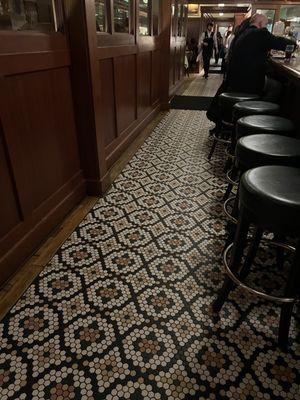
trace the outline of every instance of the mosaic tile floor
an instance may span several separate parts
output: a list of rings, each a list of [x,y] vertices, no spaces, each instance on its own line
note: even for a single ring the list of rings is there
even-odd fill
[[[0,357],[0,399],[48,399],[52,400],[73,399],[141,400],[170,399],[237,399],[241,400],[274,399],[300,399],[300,349],[299,328],[293,319],[290,350],[287,354],[280,352],[275,344],[279,311],[277,307],[254,299],[237,289],[232,294],[223,309],[219,321],[215,321],[210,314],[210,305],[223,279],[220,255],[225,233],[220,199],[224,188],[222,169],[222,149],[218,149],[212,163],[207,163],[207,155],[210,144],[207,133],[209,126],[204,112],[172,110],[162,121],[121,174],[105,198],[100,200],[0,325],[1,350]]]
[[[203,75],[196,74],[191,76],[187,79],[190,81],[188,85],[185,89],[180,95],[187,96],[203,96],[212,97],[215,95],[216,91],[222,82],[223,76],[219,74],[210,74],[208,80],[203,79]]]

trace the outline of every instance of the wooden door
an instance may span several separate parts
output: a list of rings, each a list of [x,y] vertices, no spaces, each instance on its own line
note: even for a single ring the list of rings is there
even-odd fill
[[[6,0],[0,0],[0,193],[0,284],[4,282],[33,251],[53,228],[84,194],[84,183],[80,167],[70,80],[70,58],[68,44],[64,30],[62,2],[53,0],[17,0],[13,2]]]

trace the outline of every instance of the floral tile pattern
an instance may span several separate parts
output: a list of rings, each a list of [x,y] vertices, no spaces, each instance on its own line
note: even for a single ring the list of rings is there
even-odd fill
[[[209,125],[204,112],[174,110],[168,113],[120,175],[109,192],[96,205],[6,317],[0,324],[0,400],[17,399],[81,399],[105,399],[109,400],[130,399],[198,399],[234,399],[243,400],[270,399],[300,399],[300,356],[299,319],[293,318],[289,351],[285,354],[278,349],[276,339],[279,309],[276,305],[259,301],[237,289],[232,292],[217,321],[210,313],[210,306],[224,278],[220,256],[225,236],[225,219],[222,214],[221,199],[225,187],[223,172],[223,147],[218,148],[211,163],[206,160],[210,143],[207,133]],[[272,263],[268,257],[257,269],[268,268],[260,277],[253,272],[253,283],[266,282],[265,275],[272,272]],[[275,272],[272,287],[276,290],[282,286],[282,276]]]

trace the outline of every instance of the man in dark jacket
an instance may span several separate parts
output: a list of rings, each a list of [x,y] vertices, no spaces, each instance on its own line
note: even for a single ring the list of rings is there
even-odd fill
[[[287,45],[296,44],[292,40],[272,35],[266,28],[268,21],[266,17],[260,14],[255,14],[251,19],[249,24],[233,42],[230,51],[228,62],[228,70],[226,80],[217,92],[217,96],[225,91],[232,92],[254,93],[260,95],[263,100],[270,100],[270,95],[269,97],[265,90],[273,90],[272,84],[266,85],[266,74],[268,53],[272,49],[285,51]],[[207,113],[207,118],[216,123],[216,127],[209,132],[213,133],[218,132],[221,126],[220,113],[216,97]]]
[[[292,40],[272,35],[266,28],[269,19],[263,15],[257,14],[252,17],[249,28],[236,40],[229,60],[227,80],[228,86],[232,91],[257,94],[262,95],[265,87],[265,79],[268,54],[271,49],[280,50],[285,51],[287,45],[291,45],[296,44]]]

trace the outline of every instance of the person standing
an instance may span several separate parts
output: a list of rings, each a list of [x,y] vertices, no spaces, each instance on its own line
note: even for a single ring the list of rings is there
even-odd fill
[[[204,76],[206,80],[208,77],[210,62],[211,59],[213,54],[213,50],[216,45],[215,35],[214,34],[213,29],[214,25],[211,21],[210,23],[208,23],[206,31],[201,35],[200,43],[201,43],[203,61],[204,71]]]
[[[268,21],[267,17],[261,14],[255,14],[250,21],[250,26],[234,41],[234,45],[231,50],[228,62],[227,82],[229,88],[233,91],[247,93],[254,93],[260,95],[264,100],[267,95],[269,100],[270,96],[266,91],[273,90],[269,84],[266,89],[266,71],[268,55],[271,49],[285,51],[286,45],[296,45],[295,41],[281,37],[277,37],[270,33],[266,28]]]
[[[226,77],[215,96],[207,112],[207,118],[217,124],[210,132],[211,134],[219,132],[221,128],[221,114],[218,101],[218,96],[223,92],[237,92],[258,94],[262,100],[266,101],[277,102],[276,98],[280,95],[281,85],[273,79],[266,78],[267,68],[267,60],[269,52],[272,49],[284,51],[287,45],[296,45],[295,41],[272,35],[266,28],[268,21],[266,17],[260,14],[256,14],[243,22],[237,31],[228,52],[227,58],[228,62],[228,69]]]
[[[217,65],[221,56],[222,56],[223,50],[223,38],[220,32],[218,31],[216,35],[217,48],[216,46],[215,49],[215,64]]]

